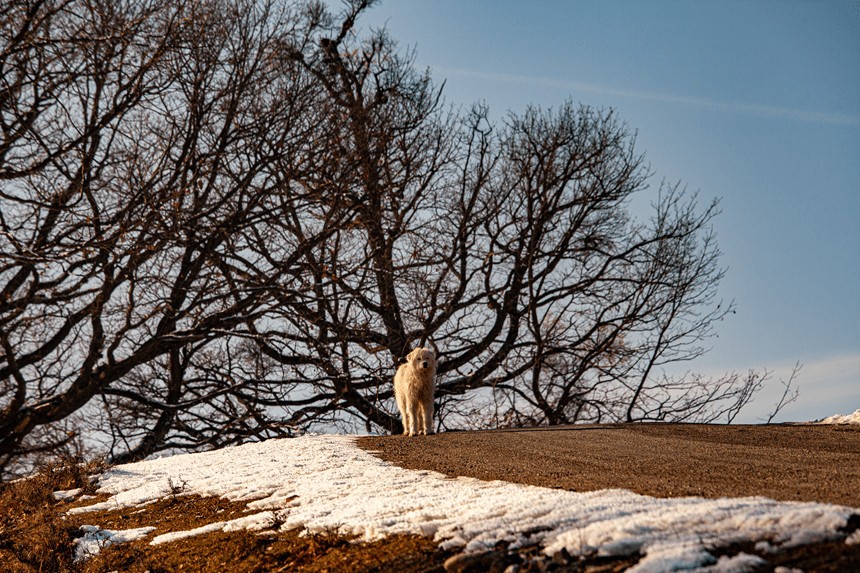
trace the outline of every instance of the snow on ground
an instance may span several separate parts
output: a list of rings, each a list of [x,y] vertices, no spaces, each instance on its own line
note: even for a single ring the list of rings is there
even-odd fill
[[[75,556],[75,561],[80,561],[98,554],[102,548],[115,544],[130,542],[144,537],[153,531],[156,527],[146,527],[119,531],[102,529],[97,526],[89,525],[82,526],[83,536],[75,540],[76,549]]]
[[[706,548],[725,543],[749,541],[785,546],[845,538],[839,531],[858,509],[819,503],[780,502],[760,497],[716,499],[690,498],[665,499],[639,495],[626,490],[605,490],[582,493],[467,478],[448,478],[435,472],[407,470],[388,464],[355,446],[354,437],[321,435],[250,444],[216,451],[151,460],[112,468],[100,477],[100,492],[112,495],[107,501],[70,511],[109,510],[143,504],[173,494],[181,487],[182,493],[247,500],[251,515],[186,532],[175,532],[156,537],[150,543],[162,543],[210,530],[262,529],[281,522],[283,528],[303,527],[312,532],[333,530],[371,540],[392,534],[413,533],[433,536],[441,546],[471,552],[493,547],[500,540],[508,541],[514,547],[540,543],[550,555],[564,548],[572,554],[591,553],[607,556],[640,553],[645,555],[631,571],[641,573],[680,570],[716,572],[745,571],[761,560],[744,554],[717,561]]]
[[[860,424],[860,408],[852,414],[844,415],[834,415],[815,422],[818,424]]]
[[[53,494],[54,499],[58,501],[66,501],[71,500],[77,496],[82,492],[82,488],[75,488],[77,489],[55,491]]]

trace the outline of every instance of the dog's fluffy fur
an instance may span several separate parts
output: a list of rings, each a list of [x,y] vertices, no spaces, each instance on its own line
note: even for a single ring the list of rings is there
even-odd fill
[[[394,378],[394,384],[395,396],[404,426],[404,435],[433,434],[434,399],[436,366],[435,354],[432,349],[419,347],[410,352],[406,358],[406,363],[399,366]]]

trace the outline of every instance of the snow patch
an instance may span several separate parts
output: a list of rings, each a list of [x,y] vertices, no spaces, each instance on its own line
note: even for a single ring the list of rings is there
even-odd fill
[[[228,532],[242,530],[261,530],[271,527],[275,522],[275,514],[271,511],[267,511],[229,521],[213,523],[190,530],[166,533],[155,537],[150,543],[152,545],[157,545],[202,534],[220,531]]]
[[[710,573],[745,573],[749,571],[754,571],[768,563],[758,556],[741,553],[732,557],[724,556],[719,559],[716,564],[707,570]]]
[[[187,454],[118,466],[100,476],[100,493],[112,495],[108,501],[76,510],[83,511],[135,506],[167,495],[169,483],[183,483],[183,493],[222,497],[235,501],[251,500],[247,507],[259,513],[234,520],[156,537],[152,543],[161,543],[208,531],[240,529],[263,529],[280,523],[283,529],[304,528],[311,532],[334,530],[370,541],[392,534],[420,534],[430,536],[443,547],[475,552],[493,548],[501,540],[515,548],[539,543],[549,555],[565,549],[570,553],[626,556],[641,553],[644,557],[629,571],[636,573],[682,569],[711,573],[748,571],[758,557],[741,555],[716,559],[707,548],[726,544],[764,541],[783,547],[816,541],[845,539],[840,530],[858,510],[829,504],[773,501],[762,497],[707,499],[690,497],[667,499],[644,496],[625,490],[575,492],[469,478],[450,478],[433,472],[408,470],[388,464],[355,446],[354,437],[327,435],[268,441],[197,454]]]
[[[82,537],[75,540],[76,549],[75,552],[75,561],[79,562],[90,557],[97,555],[102,549],[111,545],[135,541],[144,537],[154,530],[156,527],[147,527],[125,530],[114,530],[102,529],[97,526],[91,525],[82,525],[81,530],[85,533]]]
[[[220,531],[224,529],[226,522],[216,522],[199,527],[194,529],[168,533],[157,536],[150,542],[150,545],[158,545],[164,543],[171,542],[203,534]]]
[[[79,495],[82,491],[81,487],[75,489],[65,490],[61,490],[53,492],[53,498],[58,501],[64,501],[72,499]]]
[[[817,424],[832,424],[836,425],[855,424],[860,424],[860,408],[853,413],[846,415],[834,415],[815,422]]]

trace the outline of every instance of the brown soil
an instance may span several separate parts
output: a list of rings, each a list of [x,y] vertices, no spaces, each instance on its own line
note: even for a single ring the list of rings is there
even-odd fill
[[[452,476],[467,476],[488,480],[498,479],[520,483],[579,491],[622,487],[646,495],[664,497],[701,496],[706,498],[764,496],[779,500],[826,502],[860,508],[860,426],[773,425],[761,426],[734,426],[675,424],[631,424],[604,426],[577,426],[473,432],[454,432],[410,438],[395,436],[360,438],[359,445],[386,460],[406,468],[431,470]]]

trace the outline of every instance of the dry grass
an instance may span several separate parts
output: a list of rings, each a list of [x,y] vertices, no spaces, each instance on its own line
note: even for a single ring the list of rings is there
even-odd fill
[[[84,463],[75,459],[65,459],[42,468],[40,472],[32,477],[14,482],[0,484],[0,571],[7,571],[11,573],[50,572],[62,573],[78,571],[73,561],[74,549],[74,539],[78,532],[77,526],[63,518],[62,512],[57,509],[59,502],[52,497],[54,491],[81,488],[83,494],[92,494],[96,488],[89,476],[100,472],[105,468],[101,462]]]
[[[231,533],[218,532],[200,535],[175,542],[152,546],[145,540],[108,548],[85,563],[81,570],[87,573],[104,573],[115,570],[136,573],[150,572],[155,573],[178,571],[198,572],[227,571],[238,573],[291,571],[304,572],[347,571],[397,571],[412,572],[441,570],[437,547],[428,539],[416,536],[400,536],[369,544],[355,544],[345,537],[335,534],[300,535],[297,530],[260,535],[254,532],[240,531]]]
[[[189,530],[212,523],[234,519],[248,514],[245,502],[232,502],[225,499],[187,495],[176,495],[142,507],[116,511],[76,514],[73,519],[79,523],[95,523],[107,529],[127,529],[148,526],[157,528],[149,536],[136,542],[109,547],[83,564],[80,570],[87,573],[98,573],[118,570],[136,573],[177,571],[206,572],[228,570],[235,573],[287,571],[431,571],[439,562],[438,549],[430,540],[417,536],[400,536],[369,544],[353,543],[350,538],[331,532],[302,535],[300,531],[232,532],[214,532],[154,546],[148,544],[153,536],[168,532]]]

